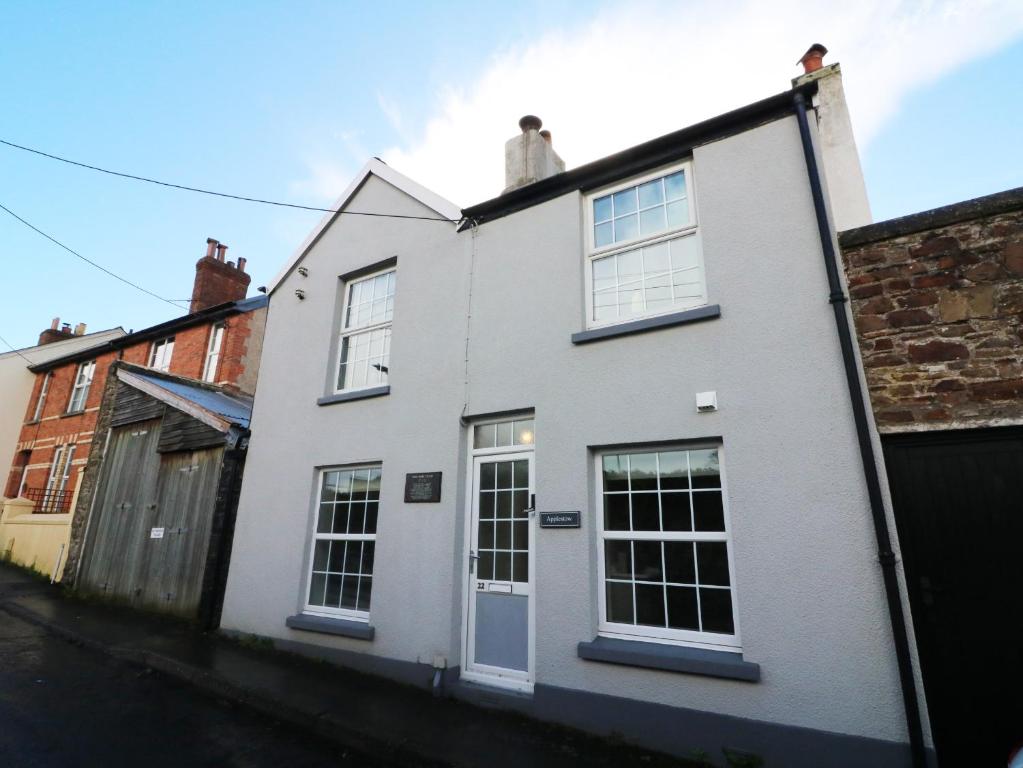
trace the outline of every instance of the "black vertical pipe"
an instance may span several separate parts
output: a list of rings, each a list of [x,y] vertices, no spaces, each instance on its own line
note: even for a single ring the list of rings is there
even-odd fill
[[[892,549],[890,532],[886,516],[866,408],[855,355],[853,337],[845,307],[847,299],[842,287],[837,256],[823,193],[822,183],[808,123],[805,97],[800,91],[794,94],[795,111],[811,190],[830,292],[829,301],[832,305],[843,359],[877,544],[895,647],[914,768],[926,768],[926,752],[906,624],[896,570],[896,558]]]

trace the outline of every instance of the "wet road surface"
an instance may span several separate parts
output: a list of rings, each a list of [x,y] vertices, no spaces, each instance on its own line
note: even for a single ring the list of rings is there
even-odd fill
[[[214,766],[231,768],[296,767],[388,768],[386,764],[229,703],[212,699],[170,679],[108,658],[49,635],[44,630],[0,611],[0,766],[7,768],[119,767]]]

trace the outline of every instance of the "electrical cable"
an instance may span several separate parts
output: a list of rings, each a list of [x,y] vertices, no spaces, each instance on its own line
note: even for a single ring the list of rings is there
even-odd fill
[[[23,359],[31,365],[35,364],[32,360],[24,355],[20,350],[16,348],[1,335],[0,336],[0,340],[13,352]]]
[[[375,217],[435,221],[450,223],[458,223],[457,221],[443,217],[435,217],[343,210],[289,203],[220,192],[163,181],[138,175],[115,171],[62,157],[8,141],[0,138],[0,144],[79,167],[110,175],[186,191],[237,200],[281,207],[329,213]]]
[[[174,303],[174,300],[169,300],[117,274],[77,252],[32,224],[0,203],[0,208],[26,226],[78,258],[122,282],[136,289],[170,305],[181,311],[183,308]]]

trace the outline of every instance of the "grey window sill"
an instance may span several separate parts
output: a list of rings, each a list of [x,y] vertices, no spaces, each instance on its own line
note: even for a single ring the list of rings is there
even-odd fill
[[[760,666],[756,663],[745,661],[740,653],[695,648],[613,638],[599,637],[590,642],[579,642],[578,653],[580,658],[594,661],[753,682],[760,681]]]
[[[703,321],[720,317],[721,313],[720,305],[714,304],[651,318],[646,318],[601,328],[574,333],[571,337],[572,344],[582,344],[604,339],[630,335],[685,324]]]
[[[317,405],[322,406],[338,403],[377,397],[390,394],[390,385],[384,385],[348,392],[344,392],[332,395],[322,397],[317,399]]]
[[[85,409],[78,409],[80,410],[71,411],[61,414],[59,418],[68,418],[82,415],[86,412]]]
[[[293,629],[348,637],[365,640],[373,640],[375,633],[374,627],[364,622],[310,615],[306,614],[297,614],[286,618],[286,626]]]

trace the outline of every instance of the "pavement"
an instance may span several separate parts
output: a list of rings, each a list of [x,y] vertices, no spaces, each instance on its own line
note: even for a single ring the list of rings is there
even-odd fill
[[[261,717],[271,724],[283,724],[295,737],[297,747],[307,747],[308,737],[332,746],[324,765],[456,766],[460,768],[570,768],[574,766],[676,768],[695,764],[531,719],[515,713],[479,707],[459,700],[434,697],[430,692],[335,665],[233,641],[214,633],[202,633],[186,623],[75,597],[13,566],[0,564],[0,650],[7,635],[37,644],[42,629],[47,647],[70,645],[94,659],[101,657],[118,668],[156,677],[178,687],[174,693],[159,689],[169,703],[160,710],[173,712],[199,697],[211,704],[226,702],[241,712],[236,743],[241,750],[247,728],[257,728],[243,718]],[[75,665],[54,661],[54,666],[38,673],[60,692],[54,702],[62,728],[96,703],[96,696],[83,696],[65,684]],[[113,683],[94,680],[108,701],[150,702],[131,674],[119,674]],[[223,765],[316,765],[320,756],[297,749],[293,759],[271,759],[271,750],[256,753],[267,762],[194,761],[186,759],[170,764]],[[28,708],[35,699],[23,691],[33,662],[13,653],[2,671],[17,678],[17,685],[0,677],[3,687],[21,690]],[[10,696],[0,695],[0,758],[12,723],[2,715]],[[23,750],[50,737],[25,725],[25,743],[14,745]],[[178,736],[192,738],[196,725],[185,720],[173,726]],[[159,763],[146,759],[107,762],[113,764]],[[219,754],[236,754],[227,747],[214,745]],[[130,746],[144,756],[144,742]],[[139,729],[126,729],[137,742]],[[27,765],[70,764],[44,761]],[[54,729],[52,715],[46,734]]]

